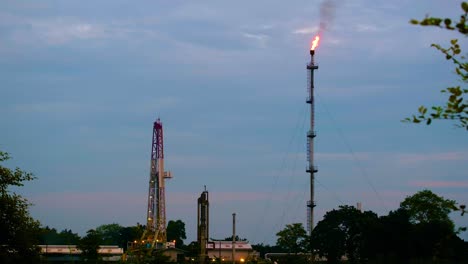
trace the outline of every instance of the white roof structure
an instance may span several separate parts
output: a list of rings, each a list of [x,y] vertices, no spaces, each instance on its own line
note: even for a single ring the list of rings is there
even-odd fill
[[[233,244],[232,241],[209,241],[207,244],[206,248],[209,250],[218,249],[225,250],[223,249],[229,250],[227,249],[232,249]],[[249,242],[245,241],[236,241],[235,244],[235,249],[238,250],[252,250],[252,247]]]
[[[83,252],[82,251],[78,249],[76,245],[39,245],[42,254],[80,254]],[[100,245],[98,251],[99,254],[123,254],[123,249],[118,246],[112,246]]]

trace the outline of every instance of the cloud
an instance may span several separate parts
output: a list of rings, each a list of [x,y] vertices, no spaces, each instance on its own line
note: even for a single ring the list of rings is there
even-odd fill
[[[380,30],[374,25],[370,24],[358,24],[356,25],[355,26],[355,30],[358,32],[376,32]]]
[[[430,153],[416,153],[372,152],[353,152],[355,153],[347,152],[316,152],[314,155],[317,160],[326,161],[332,161],[336,160],[343,161],[353,160],[370,161],[384,160],[394,162],[405,165],[437,161],[441,162],[448,161],[468,161],[468,153],[460,151],[452,151],[454,152]],[[295,160],[297,155],[300,158],[305,158],[306,152],[291,153],[291,155]]]
[[[0,13],[0,26],[5,26],[8,30],[3,33],[3,40],[11,42],[16,45],[20,44],[27,45],[42,43],[54,46],[66,45],[78,41],[84,41],[108,39],[124,38],[129,41],[140,41],[147,38],[161,37],[155,29],[155,22],[148,19],[118,20],[106,21],[97,21],[81,17],[69,17],[65,16],[41,18],[21,16],[4,13]]]
[[[319,27],[317,26],[313,26],[315,27],[309,27],[299,28],[297,29],[292,32],[293,34],[308,35],[314,34],[318,32],[319,31]]]
[[[98,103],[83,102],[79,101],[75,102],[69,101],[43,101],[45,102],[25,103],[18,103],[10,106],[6,106],[6,109],[15,113],[33,113],[61,115],[70,114],[83,114],[101,112],[117,112],[122,110],[120,108],[107,105],[102,105]],[[139,114],[143,113],[156,112],[165,109],[176,107],[180,102],[179,98],[171,96],[161,96],[160,98],[144,101],[132,102],[128,104],[130,110],[126,111]]]
[[[107,208],[112,207],[117,204],[121,207],[126,208],[132,208],[136,206],[146,199],[146,194],[140,194],[122,193],[114,192],[58,192],[56,193],[45,193],[30,197],[29,200],[37,206],[47,209],[76,209],[94,211],[98,211]]]
[[[108,33],[106,29],[103,25],[88,23],[90,22],[74,21],[69,19],[61,18],[51,20],[37,20],[31,22],[32,30],[40,36],[46,43],[56,45],[64,44],[76,40],[95,39],[107,37]]]
[[[257,34],[247,33],[243,33],[242,36],[249,39],[254,40],[259,47],[265,48],[267,45],[267,41],[268,41],[270,37],[264,34]]]
[[[468,181],[412,181],[408,183],[410,184],[409,185],[413,187],[434,188],[468,188]]]
[[[218,168],[222,168],[228,166],[229,162],[228,160],[219,156],[215,155],[172,155],[170,163],[175,167],[197,169]]]
[[[314,155],[317,157],[315,158],[322,160],[352,160],[356,159],[361,160],[368,160],[371,155],[372,154],[366,153],[318,153]]]
[[[271,200],[275,200],[279,201],[284,199],[287,195],[285,193],[279,194],[275,194],[273,197],[270,193],[256,192],[210,192],[210,196],[213,201],[217,203],[236,202],[262,201]]]
[[[179,97],[169,96],[161,96],[157,98],[151,98],[151,100],[141,101],[140,101],[136,103],[130,108],[132,112],[137,113],[148,113],[161,111],[161,109],[164,109],[173,108],[179,105],[180,105],[181,101]]]
[[[398,208],[399,202],[412,193],[401,190],[381,189],[377,189],[378,196],[375,192],[369,190],[368,188],[364,188],[359,191],[352,190],[343,192],[340,193],[344,203],[355,206],[357,202],[361,202],[364,210],[369,210],[374,211],[377,213],[381,213]]]
[[[22,104],[16,104],[11,107],[14,112],[19,113],[74,113],[78,113],[89,108],[74,102],[36,102],[38,103]]]
[[[44,193],[28,197],[28,200],[37,206],[46,209],[52,209],[59,210],[68,209],[98,211],[102,209],[112,207],[118,203],[119,208],[131,208],[140,207],[146,203],[147,195],[145,192],[139,193],[113,192],[57,192],[55,193]],[[210,192],[210,201],[219,204],[230,202],[242,202],[272,200],[276,200],[280,201],[292,194],[280,193],[275,193],[274,196],[266,192]],[[166,203],[178,206],[192,206],[196,201],[200,193],[192,192],[166,192]]]
[[[443,161],[464,161],[468,160],[468,153],[466,152],[446,152],[442,153],[429,153],[405,154],[401,154],[397,156],[399,163],[404,164],[412,164],[424,162]]]

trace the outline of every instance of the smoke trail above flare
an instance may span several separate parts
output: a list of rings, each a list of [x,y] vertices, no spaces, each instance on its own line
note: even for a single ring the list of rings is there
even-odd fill
[[[328,28],[333,21],[335,9],[335,1],[333,0],[323,0],[320,6],[320,18],[319,31],[317,35],[314,38],[311,44],[311,51],[314,51],[315,49],[318,45],[321,37]]]
[[[323,0],[320,7],[320,18],[319,33],[321,36],[325,30],[326,32],[333,21],[334,18],[335,8],[336,5],[334,0]]]

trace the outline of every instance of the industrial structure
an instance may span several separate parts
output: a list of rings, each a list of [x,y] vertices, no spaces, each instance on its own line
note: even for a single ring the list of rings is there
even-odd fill
[[[315,106],[314,97],[314,71],[318,69],[318,65],[316,65],[314,59],[315,49],[318,45],[320,38],[319,36],[316,36],[312,43],[310,51],[311,59],[307,65],[308,85],[308,97],[306,101],[307,104],[310,104],[310,129],[307,133],[307,163],[306,172],[310,174],[310,199],[307,203],[307,229],[310,235],[314,227],[314,208],[316,204],[314,200],[314,185],[315,175],[318,171],[318,170],[314,163],[314,139],[316,136],[314,120],[315,116],[314,110]]]
[[[165,190],[165,178],[172,178],[171,173],[164,171],[164,159],[163,128],[160,119],[158,118],[153,125],[152,148],[151,153],[149,186],[147,212],[147,223],[146,228],[141,239],[142,243],[144,243],[146,248],[153,249],[161,249],[166,248],[167,241],[166,230]]]
[[[45,262],[46,263],[52,262],[65,263],[72,263],[85,261],[82,255],[82,250],[76,245],[38,245],[41,261],[41,263]],[[124,253],[124,249],[116,245],[99,245],[97,249],[97,253],[103,261],[108,262],[120,262]]]
[[[209,199],[208,192],[205,185],[205,189],[202,193],[198,199],[197,204],[198,204],[197,211],[197,240],[200,246],[200,254],[199,258],[201,264],[205,263],[207,256],[207,247],[209,236]]]
[[[259,255],[254,251],[251,245],[248,241],[238,241],[234,244],[230,241],[209,241],[207,245],[207,255],[211,261],[217,260],[223,263],[234,263],[232,262],[241,263],[247,262],[250,260],[258,259]]]
[[[253,250],[251,244],[247,241],[236,241],[235,224],[235,213],[233,213],[233,233],[232,240],[227,241],[221,240],[214,240],[209,238],[209,194],[205,187],[204,191],[201,194],[197,201],[197,241],[200,246],[199,264],[217,261],[225,263],[232,262],[243,263],[244,261],[256,259],[259,257]]]

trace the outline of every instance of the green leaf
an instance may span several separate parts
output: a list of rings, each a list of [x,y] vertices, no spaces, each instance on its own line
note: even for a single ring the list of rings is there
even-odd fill
[[[423,106],[421,106],[418,108],[418,112],[419,112],[423,115],[427,112],[427,108]]]
[[[466,2],[462,2],[461,6],[464,11],[464,12],[468,12],[468,3]]]
[[[444,20],[444,24],[447,26],[450,26],[451,22],[451,20],[447,18]]]
[[[442,19],[438,18],[431,18],[431,22],[430,20],[431,25],[435,25],[440,26],[440,24],[442,21]]]
[[[411,18],[410,23],[415,25],[419,24],[419,21],[414,19],[412,19]]]

